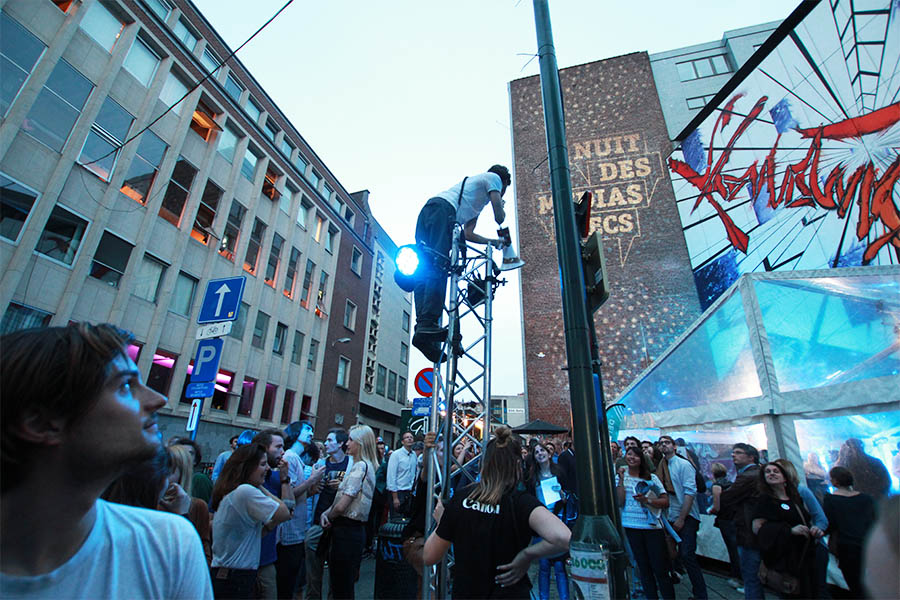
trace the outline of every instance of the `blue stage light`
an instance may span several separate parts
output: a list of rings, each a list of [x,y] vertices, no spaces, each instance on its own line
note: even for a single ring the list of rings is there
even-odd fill
[[[395,261],[398,269],[403,275],[410,276],[415,274],[420,261],[418,254],[414,246],[408,245],[400,248]]]

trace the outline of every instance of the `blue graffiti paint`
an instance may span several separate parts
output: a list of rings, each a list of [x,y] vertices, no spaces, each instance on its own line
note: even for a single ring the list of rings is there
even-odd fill
[[[706,170],[705,151],[700,135],[699,129],[695,129],[683,142],[681,148],[685,161],[696,173],[701,174]]]
[[[771,108],[769,112],[773,120],[777,132],[781,134],[798,127],[798,123],[791,114],[790,109],[790,104],[788,98],[784,98]]]

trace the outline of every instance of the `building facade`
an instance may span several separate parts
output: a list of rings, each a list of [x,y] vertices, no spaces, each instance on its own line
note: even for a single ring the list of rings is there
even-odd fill
[[[165,436],[183,434],[190,403],[183,395],[196,347],[196,319],[207,280],[242,275],[247,279],[241,308],[225,343],[214,397],[204,407],[198,439],[208,455],[226,446],[229,434],[310,418],[319,437],[334,425],[349,426],[357,421],[374,253],[373,224],[366,193],[350,194],[236,57],[189,0],[10,0],[2,5],[2,52],[4,64],[0,133],[0,185],[2,204],[0,312],[3,332],[30,326],[63,325],[75,321],[112,322],[134,332],[137,342],[130,352],[149,385],[170,399],[159,418]]]
[[[575,201],[585,192],[592,192],[591,231],[602,231],[611,298],[594,314],[606,398],[613,399],[701,313],[666,160],[672,151],[672,131],[680,131],[706,103],[699,101],[714,94],[773,28],[775,24],[727,33],[721,43],[704,44],[651,56],[639,52],[559,70],[565,110],[569,164]],[[513,144],[521,257],[525,260],[521,280],[528,420],[537,418],[566,427],[572,426],[552,201],[539,77],[511,81],[509,88],[513,129]]]

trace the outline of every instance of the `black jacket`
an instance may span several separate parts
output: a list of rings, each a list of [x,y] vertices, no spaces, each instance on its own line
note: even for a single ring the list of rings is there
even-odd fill
[[[737,545],[747,548],[758,548],[756,537],[751,530],[752,520],[759,494],[758,487],[759,465],[751,465],[739,475],[733,484],[721,493],[720,500],[720,514],[723,519],[729,519],[733,521],[736,527]]]

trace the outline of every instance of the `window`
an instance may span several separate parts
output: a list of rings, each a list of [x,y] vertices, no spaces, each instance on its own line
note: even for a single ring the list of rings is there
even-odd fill
[[[245,377],[242,384],[241,397],[237,413],[241,415],[249,417],[251,416],[257,380],[250,377]]]
[[[355,326],[357,307],[354,303],[347,299],[345,307],[345,311],[343,325],[350,330],[354,330]]]
[[[81,21],[79,27],[88,35],[108,51],[110,53],[124,26],[123,22],[112,14],[102,3],[98,1],[91,5]]]
[[[280,130],[274,122],[271,117],[267,117],[267,118],[264,130],[267,136],[270,140],[274,142],[276,137]]]
[[[149,255],[145,254],[140,265],[132,287],[132,294],[138,297],[154,303],[157,301],[164,274],[167,268],[165,264]]]
[[[286,272],[286,276],[283,289],[283,294],[287,297],[293,299],[296,280],[296,273],[301,253],[296,247],[292,247],[290,256]]]
[[[223,195],[223,190],[210,180],[208,180],[205,187],[191,233],[191,237],[204,244],[208,244],[212,233],[212,226],[218,209],[218,205]]]
[[[268,327],[270,320],[270,316],[262,311],[258,309],[252,336],[252,346],[263,350],[266,340]]]
[[[240,83],[232,73],[229,73],[226,78],[224,86],[226,92],[234,101],[238,103],[240,102],[240,98],[245,88]]]
[[[318,189],[318,186],[321,179],[321,175],[314,169],[312,169],[308,178],[313,188]]]
[[[2,82],[0,86],[0,116],[5,115],[45,48],[44,44],[35,36],[4,12],[0,12],[0,69],[3,73]]]
[[[287,325],[278,321],[276,329],[273,345],[273,353],[280,356],[284,354],[287,334]]]
[[[181,271],[178,275],[173,293],[170,309],[171,311],[184,316],[190,316],[193,302],[195,297],[198,284],[197,279]]]
[[[319,340],[311,339],[309,348],[307,366],[308,369],[314,371],[316,367],[317,355]]]
[[[246,112],[250,117],[253,123],[258,124],[260,117],[263,111],[252,97],[250,97],[245,107]]]
[[[352,250],[350,266],[351,270],[356,274],[361,276],[362,260],[362,252],[358,248],[354,246]]]
[[[320,278],[318,290],[317,295],[317,306],[325,307],[327,292],[327,287],[329,275],[323,270],[320,273]]]
[[[397,373],[389,371],[387,391],[387,398],[390,400],[396,400],[396,395]]]
[[[156,53],[147,46],[140,38],[136,38],[126,58],[123,67],[130,73],[145,87],[149,87],[158,66],[160,60]]]
[[[259,160],[259,156],[254,151],[254,150],[248,147],[243,159],[241,167],[241,174],[249,181],[253,181],[257,164]]]
[[[324,227],[324,220],[322,216],[317,214],[316,221],[316,227],[314,235],[315,242],[320,242],[322,235],[322,231]]]
[[[168,107],[172,107],[172,112],[176,114],[180,114],[183,105],[183,101],[188,93],[188,88],[178,75],[170,71],[160,94],[160,100]]]
[[[298,213],[297,220],[297,224],[304,229],[306,230],[310,211],[312,207],[311,205],[305,196],[302,196]]]
[[[288,424],[291,422],[293,406],[296,392],[292,390],[286,389],[284,395],[281,416],[279,421],[283,424]]]
[[[714,94],[706,95],[688,98],[686,100],[687,105],[689,109],[700,109],[704,107],[714,96]]]
[[[262,187],[262,194],[274,201],[278,200],[282,194],[277,189],[277,182],[280,175],[271,168],[267,168]]]
[[[120,280],[125,271],[133,245],[105,230],[96,251],[91,265],[90,276],[104,281],[113,287],[117,287]]]
[[[385,396],[386,388],[387,370],[384,366],[379,364],[377,368],[376,390],[376,394],[383,396]]]
[[[159,211],[159,216],[178,227],[184,207],[189,196],[191,186],[197,171],[186,159],[181,156],[175,165]]]
[[[145,131],[142,135],[134,158],[131,163],[120,191],[127,196],[142,204],[146,203],[149,191],[154,181],[168,146],[156,135],[151,131]]]
[[[725,55],[715,55],[717,56],[708,57],[675,64],[681,81],[687,81],[731,72],[728,62]]]
[[[4,335],[18,330],[49,326],[53,314],[37,309],[11,302],[3,316],[0,326],[0,334]]]
[[[300,300],[301,306],[308,308],[312,282],[313,273],[316,265],[311,260],[307,260]]]
[[[223,129],[215,122],[216,114],[206,103],[201,100],[198,103],[194,111],[190,125],[190,129],[199,135],[205,141],[209,142],[212,135],[213,131],[220,131]]]
[[[281,211],[287,214],[290,214],[293,197],[296,193],[295,189],[294,191],[288,184],[285,188],[279,199],[279,207]]]
[[[223,236],[221,242],[219,252],[224,257],[233,262],[236,248],[244,215],[247,209],[236,200],[233,200],[229,214],[227,219]]]
[[[401,376],[398,380],[397,401],[402,404],[406,404],[407,394],[407,379]]]
[[[302,154],[303,153],[298,152],[297,156],[294,161],[294,166],[297,168],[301,175],[305,176],[306,171],[309,163],[305,159]]]
[[[334,248],[335,240],[338,230],[329,224],[326,236],[325,247],[326,251],[330,253],[334,253]]]
[[[277,386],[273,384],[267,383],[265,387],[264,394],[263,403],[261,411],[260,418],[264,420],[272,420],[275,400],[277,392]]]
[[[284,242],[284,238],[277,233],[274,233],[272,242],[264,280],[270,286],[274,287],[275,281],[277,277],[277,273],[282,249]]]
[[[343,217],[346,222],[352,227],[354,223],[355,218],[355,214],[349,207],[345,207],[343,211]]]
[[[250,239],[245,257],[244,269],[251,273],[255,273],[257,267],[259,254],[266,228],[265,223],[256,218],[250,235]]]
[[[229,336],[239,340],[243,340],[243,338],[250,309],[249,303],[241,302],[237,317],[233,322],[232,330]]]
[[[38,196],[37,193],[17,183],[0,173],[0,236],[12,242],[16,242],[23,227]]]
[[[408,364],[409,351],[409,347],[406,343],[402,342],[401,343],[400,359],[402,364]]]
[[[207,47],[204,51],[200,61],[206,70],[211,73],[215,72],[220,66],[221,62],[215,54]]]
[[[234,130],[230,125],[226,124],[222,130],[222,132],[219,138],[217,152],[230,163],[233,162],[235,151],[241,135]]]
[[[126,138],[134,118],[124,108],[107,96],[98,114],[84,143],[78,162],[87,169],[91,171],[105,181],[109,181],[114,168],[119,149]]]
[[[88,80],[64,60],[60,60],[56,65],[43,88],[37,97],[22,126],[25,132],[54,150],[60,152],[87,99],[94,87]],[[6,86],[6,74],[4,73],[3,79]]]
[[[54,208],[37,244],[36,251],[49,257],[69,265],[73,263],[76,255],[84,236],[88,222],[68,210],[57,204]]]
[[[171,12],[171,7],[167,1],[168,0],[144,0],[144,2],[152,12],[156,14],[161,20],[165,22]]]
[[[323,187],[323,195],[325,199],[325,200],[330,202],[330,200],[334,192],[330,185],[326,183],[325,183]]]
[[[291,360],[292,363],[299,365],[301,364],[302,350],[305,338],[304,334],[297,330],[295,330],[292,347]]]
[[[404,311],[402,315],[402,330],[408,333],[410,330],[410,314]]]
[[[280,150],[286,158],[290,159],[294,149],[293,145],[289,141],[286,133],[282,140],[280,146]]]
[[[75,0],[51,0],[63,13],[67,12]]]
[[[349,388],[350,379],[351,361],[345,357],[341,356],[338,361],[338,366],[336,380],[336,385],[345,389]]]
[[[218,410],[227,411],[235,373],[223,369],[219,369],[216,379],[215,389],[211,403],[212,408]]]
[[[184,19],[180,19],[174,24],[173,32],[176,38],[184,44],[189,52],[193,52],[194,48],[195,48],[199,38],[189,27]]]
[[[153,359],[146,383],[148,387],[165,396],[168,395],[169,389],[174,371],[174,367],[178,359],[178,355],[158,348],[154,354]]]

